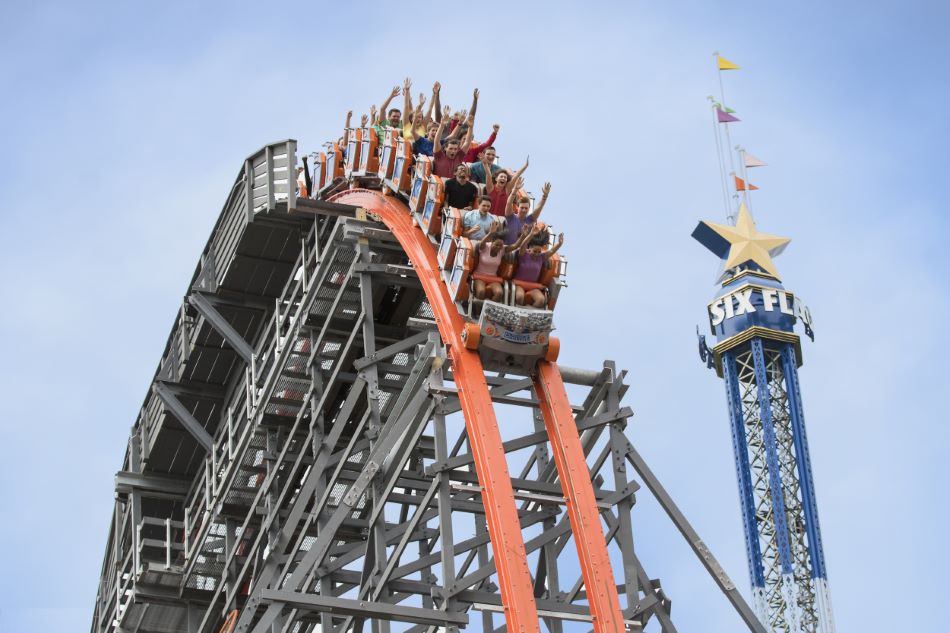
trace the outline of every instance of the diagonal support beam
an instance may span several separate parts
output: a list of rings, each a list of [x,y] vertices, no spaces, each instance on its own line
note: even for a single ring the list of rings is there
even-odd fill
[[[252,362],[254,350],[202,293],[195,292],[188,295],[188,302],[196,309],[242,358],[249,366]]]
[[[400,439],[427,421],[435,405],[430,394],[422,386],[432,365],[434,343],[430,342],[422,350],[410,377],[398,399],[396,408],[383,427],[379,438],[357,479],[350,485],[334,510],[321,527],[320,534],[290,576],[282,585],[292,590],[299,590],[307,585],[313,570],[320,565],[336,539],[336,532],[377,477],[388,475],[391,468],[402,467],[392,462],[392,453]],[[272,625],[281,613],[282,605],[278,602],[272,602],[254,628],[254,633],[263,633]],[[247,630],[246,626],[238,630]]]
[[[402,352],[413,349],[416,346],[425,343],[428,338],[429,332],[421,332],[402,340],[377,350],[368,356],[358,359],[353,363],[353,367],[359,371],[373,364]]]
[[[468,623],[468,617],[465,613],[443,611],[392,604],[380,603],[280,590],[263,590],[261,597],[262,602],[296,609],[302,612],[326,612],[342,616],[365,616],[385,620],[394,620],[440,626],[448,624],[464,625]]]
[[[205,450],[210,453],[213,448],[213,440],[201,424],[194,418],[190,412],[162,381],[154,381],[153,386],[153,392],[163,403],[188,432],[192,435]]]
[[[627,439],[626,456],[628,460],[682,535],[720,589],[725,595],[752,633],[767,633],[765,628],[704,542],[683,514],[633,445]]]

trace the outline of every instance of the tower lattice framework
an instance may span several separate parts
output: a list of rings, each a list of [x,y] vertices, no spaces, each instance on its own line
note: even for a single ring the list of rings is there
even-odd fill
[[[810,311],[791,293],[784,290],[770,259],[781,252],[788,240],[758,232],[745,205],[741,206],[735,226],[701,222],[693,236],[727,262],[720,290],[709,308],[710,324],[718,342],[710,351],[701,336],[701,354],[723,379],[726,391],[754,609],[769,631],[788,633],[833,633],[834,625],[798,376],[802,356],[800,339],[792,330],[797,321],[802,321],[807,333],[812,334]]]

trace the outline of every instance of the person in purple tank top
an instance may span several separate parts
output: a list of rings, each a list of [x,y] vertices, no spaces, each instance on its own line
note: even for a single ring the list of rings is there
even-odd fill
[[[493,222],[492,228],[487,235],[472,246],[477,258],[477,264],[472,274],[474,295],[476,299],[483,300],[487,298],[493,301],[501,301],[504,292],[501,279],[498,275],[498,271],[503,258],[517,250],[521,244],[520,240],[515,244],[505,246],[502,237],[503,233],[499,222]],[[528,232],[521,236],[521,240],[528,240]]]
[[[526,230],[527,238],[521,241],[516,255],[518,263],[518,267],[513,279],[531,284],[538,283],[542,271],[550,265],[550,259],[560,248],[565,240],[562,232],[558,237],[558,241],[554,247],[546,251],[532,239],[540,233],[540,228],[534,225],[530,230]],[[525,288],[515,282],[515,299],[517,304],[537,308],[543,308],[545,303],[545,295],[542,288]]]
[[[517,182],[508,199],[505,209],[505,235],[504,239],[506,246],[517,242],[525,226],[531,226],[537,220],[545,205],[551,189],[551,184],[547,181],[542,188],[542,196],[534,211],[530,212],[531,199],[518,193],[523,188],[523,182]]]

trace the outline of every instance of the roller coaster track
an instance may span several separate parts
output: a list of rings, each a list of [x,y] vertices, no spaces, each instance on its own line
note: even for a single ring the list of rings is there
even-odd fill
[[[505,552],[504,557],[495,556],[508,631],[539,631],[537,608],[504,450],[482,363],[477,352],[465,348],[462,339],[464,321],[446,290],[431,243],[413,223],[407,207],[391,197],[385,197],[376,192],[362,190],[343,193],[333,198],[333,202],[348,204],[368,210],[390,229],[412,262],[435,314],[440,334],[450,353],[480,485],[483,492],[489,532],[494,552]],[[568,398],[557,365],[541,360],[534,378],[535,390],[551,442],[591,608],[594,629],[599,633],[624,631],[623,619],[594,493]]]
[[[750,631],[765,633],[744,600],[623,432],[633,412],[622,404],[625,374],[608,361],[597,371],[568,368],[540,358],[526,372],[488,372],[480,353],[462,333],[472,326],[451,296],[433,242],[419,227],[404,186],[387,188],[374,178],[337,177],[324,194],[298,198],[289,175],[297,160],[294,140],[266,146],[244,162],[204,251],[131,435],[116,483],[116,499],[91,629],[93,633],[361,633],[368,624],[373,633],[454,633],[479,621],[482,631],[561,633],[572,624],[602,632],[640,631],[653,621],[666,633],[675,632],[668,599],[658,579],[649,576],[634,549],[631,514],[641,482],[654,495]],[[532,413],[532,428],[506,422],[526,408]],[[564,383],[588,390],[580,404],[572,404]],[[573,540],[576,558],[565,551]]]

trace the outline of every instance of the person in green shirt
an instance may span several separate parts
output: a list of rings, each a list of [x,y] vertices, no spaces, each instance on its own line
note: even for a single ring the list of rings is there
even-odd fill
[[[401,118],[402,112],[397,108],[388,109],[391,101],[401,93],[399,86],[394,86],[390,94],[384,101],[378,111],[378,119],[373,122],[373,126],[381,143],[387,128],[394,128],[401,131],[403,126]]]

